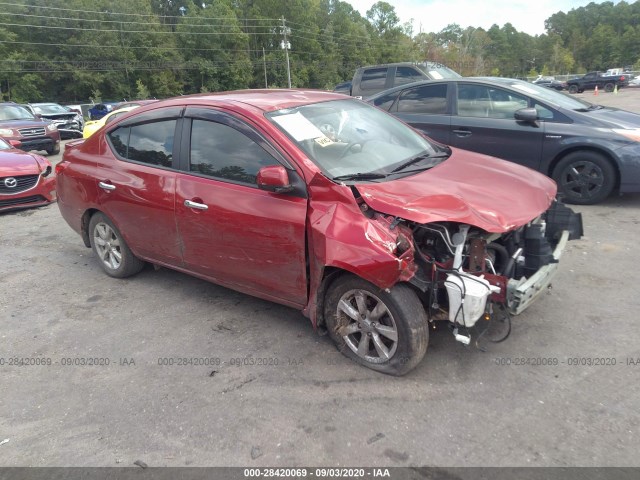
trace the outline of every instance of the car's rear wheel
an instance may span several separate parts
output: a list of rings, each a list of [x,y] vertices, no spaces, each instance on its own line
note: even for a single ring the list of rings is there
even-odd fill
[[[614,88],[614,84],[612,83],[609,83],[605,84],[604,88],[606,92],[613,92]]]
[[[574,94],[578,92],[578,87],[575,85],[570,85],[568,88],[569,93]]]
[[[375,370],[392,375],[404,375],[416,366],[425,355],[428,341],[428,320],[423,307],[415,292],[407,285],[399,284],[388,290],[381,290],[374,285],[358,277],[346,275],[337,279],[330,287],[325,300],[325,320],[330,335],[341,353],[361,364]]]
[[[615,170],[610,161],[597,152],[585,151],[577,151],[566,156],[557,165],[552,175],[558,186],[559,191],[563,196],[563,202],[585,205],[599,203],[609,196],[614,189],[616,177]]]
[[[144,266],[144,262],[136,257],[130,250],[121,234],[108,217],[103,214],[98,212],[91,217],[89,228],[89,237],[92,248],[99,260],[100,265],[105,272],[110,276],[117,278],[123,278],[131,276],[141,271]]]

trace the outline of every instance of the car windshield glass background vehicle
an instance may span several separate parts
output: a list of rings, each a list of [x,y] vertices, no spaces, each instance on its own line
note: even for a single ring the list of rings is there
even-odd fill
[[[33,107],[36,112],[42,114],[46,115],[59,114],[66,114],[71,112],[63,107],[57,104],[41,104]]]
[[[515,80],[507,84],[507,85],[528,95],[534,95],[541,100],[560,107],[573,110],[581,110],[589,107],[593,104],[568,95],[564,93],[541,86],[521,81]]]
[[[15,120],[34,120],[35,118],[29,111],[22,107],[15,105],[6,105],[1,107],[0,108],[0,121]]]
[[[374,107],[355,100],[341,100],[314,104],[273,112],[267,115],[275,124],[292,138],[304,152],[332,177],[373,172],[387,173],[416,155],[434,155],[438,151],[426,139],[396,119]]]
[[[0,140],[0,150],[5,150],[13,148],[8,143],[1,139]]]
[[[190,171],[218,178],[244,183],[255,184],[258,171],[265,166],[278,164],[278,162],[261,147],[248,137],[242,133],[229,126],[215,122],[202,120],[193,120],[191,134]]]
[[[172,157],[173,143],[176,121],[174,120],[163,121],[119,128],[114,131],[109,133],[109,137],[114,150],[123,158],[148,164],[166,167],[172,167]]]
[[[427,62],[427,64],[418,64],[417,67],[428,74],[430,78],[434,79],[455,78],[461,78],[462,76],[453,70],[441,64],[433,62]]]

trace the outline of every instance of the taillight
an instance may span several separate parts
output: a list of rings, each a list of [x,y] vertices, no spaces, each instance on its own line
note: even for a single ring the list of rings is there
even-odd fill
[[[55,165],[55,170],[56,176],[60,175],[64,170],[67,166],[69,162],[67,161],[62,161]]]
[[[625,79],[625,76],[621,76],[620,79],[622,81],[626,80]]]

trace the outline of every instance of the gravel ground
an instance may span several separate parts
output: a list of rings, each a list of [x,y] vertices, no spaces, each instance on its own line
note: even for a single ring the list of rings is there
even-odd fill
[[[136,277],[119,281],[103,275],[94,256],[62,219],[56,205],[0,215],[0,319],[0,443],[0,466],[124,466],[140,459],[150,466],[414,466],[640,466],[636,448],[640,441],[640,332],[637,327],[640,275],[636,268],[640,227],[640,194],[612,198],[601,205],[575,208],[583,213],[586,236],[568,245],[553,290],[515,320],[509,340],[488,346],[487,352],[457,344],[446,327],[432,331],[427,357],[414,371],[402,379],[385,376],[357,366],[338,353],[327,337],[318,337],[300,312],[222,288],[173,271],[148,268]],[[600,102],[617,102],[640,111],[640,91],[622,90],[619,94],[581,95]],[[9,366],[15,357],[44,365]],[[195,359],[198,364],[176,365],[179,358]],[[99,365],[74,365],[87,357]]]

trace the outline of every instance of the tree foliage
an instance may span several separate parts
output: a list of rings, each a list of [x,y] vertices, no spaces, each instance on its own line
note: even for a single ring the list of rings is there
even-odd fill
[[[511,24],[494,25],[487,30],[452,23],[438,32],[414,32],[410,24],[402,24],[392,4],[378,0],[363,16],[348,3],[336,0],[127,0],[26,0],[25,4],[6,4],[0,14],[0,96],[17,101],[85,101],[99,92],[104,101],[128,99],[144,95],[159,98],[190,93],[218,91],[254,87],[284,87],[288,84],[286,53],[289,57],[292,87],[331,88],[338,82],[350,79],[358,66],[399,61],[434,61],[443,63],[465,75],[527,76],[538,73],[560,74],[640,64],[640,2],[596,3],[550,16],[545,23],[546,34],[534,36],[516,30]]]

